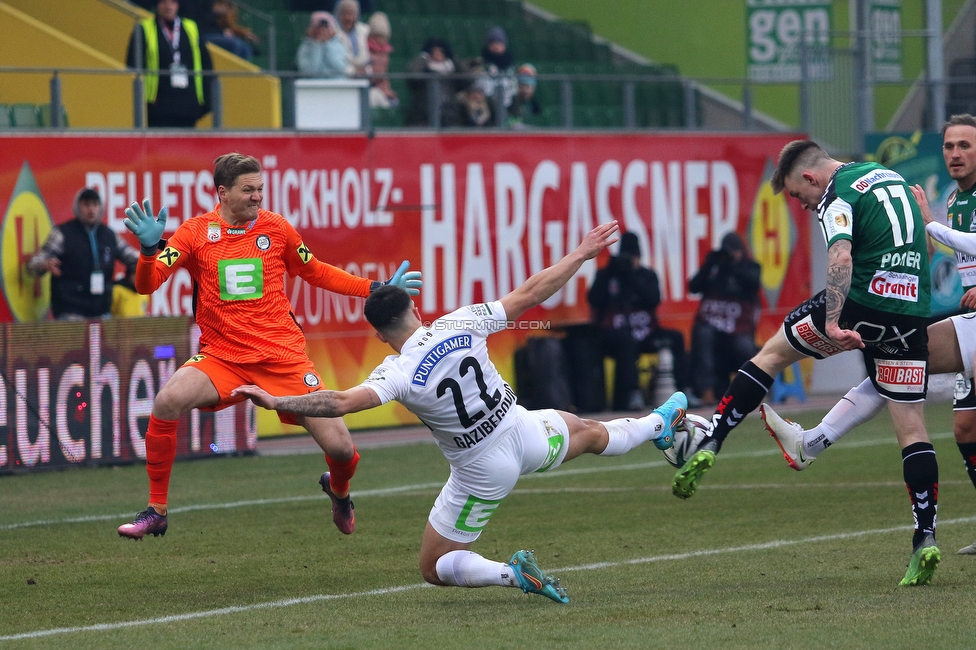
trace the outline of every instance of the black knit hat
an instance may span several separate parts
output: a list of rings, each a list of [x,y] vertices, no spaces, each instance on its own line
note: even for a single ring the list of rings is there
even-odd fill
[[[632,232],[624,232],[621,236],[619,254],[622,255],[630,255],[636,257],[640,257],[640,245],[639,240],[636,234]]]

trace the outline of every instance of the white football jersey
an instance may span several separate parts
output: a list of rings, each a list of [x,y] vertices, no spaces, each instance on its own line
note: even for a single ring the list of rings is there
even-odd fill
[[[463,307],[434,321],[429,328],[420,327],[404,344],[400,354],[387,357],[361,385],[374,390],[383,404],[395,399],[421,419],[431,430],[439,446],[449,461],[456,464],[472,459],[485,452],[516,419],[516,398],[512,389],[502,378],[489,358],[486,343],[487,336],[505,328],[507,318],[501,303],[497,301]]]

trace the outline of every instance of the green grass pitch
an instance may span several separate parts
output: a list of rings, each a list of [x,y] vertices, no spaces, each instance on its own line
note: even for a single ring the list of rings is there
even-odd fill
[[[791,471],[754,415],[733,433],[695,498],[683,502],[670,494],[671,468],[650,444],[619,458],[582,457],[547,475],[527,475],[496,513],[474,550],[503,561],[519,548],[534,549],[542,567],[560,578],[573,601],[566,606],[506,588],[461,589],[423,587],[416,555],[426,515],[449,469],[439,451],[431,444],[364,450],[354,485],[358,530],[346,538],[335,529],[317,477],[325,468],[320,455],[233,458],[177,464],[174,471],[167,536],[134,542],[118,538],[114,529],[144,507],[147,482],[143,466],[63,471],[0,478],[0,648],[455,648],[968,648],[973,647],[976,557],[954,554],[976,538],[976,497],[951,436],[950,406],[936,403],[927,408],[927,420],[941,463],[939,541],[943,559],[930,587],[900,588],[910,548],[911,513],[890,421],[885,414],[850,435],[802,473]],[[811,426],[820,413],[796,416]]]

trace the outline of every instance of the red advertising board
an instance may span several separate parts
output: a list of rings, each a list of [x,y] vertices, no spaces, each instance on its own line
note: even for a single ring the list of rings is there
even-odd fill
[[[573,248],[593,225],[613,219],[639,236],[644,263],[658,272],[664,301],[658,313],[666,326],[688,331],[698,302],[685,286],[708,252],[732,229],[743,235],[763,269],[763,315],[759,336],[767,339],[789,309],[810,295],[809,217],[770,190],[769,179],[775,159],[790,136],[747,134],[400,134],[354,135],[234,134],[177,136],[153,134],[0,135],[0,199],[6,202],[0,234],[3,258],[1,321],[29,321],[46,317],[47,286],[24,273],[23,262],[41,245],[52,225],[70,218],[73,195],[84,185],[97,189],[105,199],[107,225],[125,235],[123,208],[145,197],[170,208],[169,234],[183,221],[215,206],[212,160],[234,150],[256,156],[265,168],[265,207],[284,215],[301,233],[316,257],[360,275],[385,280],[404,258],[424,273],[424,288],[418,302],[425,317],[433,318],[466,303],[496,299]],[[291,278],[285,284],[296,316],[307,334],[309,353],[329,387],[355,386],[390,350],[374,338],[362,314],[362,300],[332,295]],[[542,306],[526,315],[529,326],[492,336],[493,353],[503,374],[511,377],[513,351],[531,330],[588,321],[586,290],[600,260],[588,262],[571,282]],[[189,277],[180,271],[151,297],[153,316],[190,315],[192,289]],[[398,405],[346,418],[351,428],[416,421]],[[258,416],[261,435],[282,431],[273,415]]]

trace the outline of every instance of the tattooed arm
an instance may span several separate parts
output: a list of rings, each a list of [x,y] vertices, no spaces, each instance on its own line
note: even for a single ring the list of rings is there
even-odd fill
[[[231,396],[248,398],[257,405],[272,410],[281,411],[314,417],[340,417],[346,414],[369,409],[381,405],[380,398],[373,390],[360,386],[344,391],[323,390],[301,395],[274,397],[256,385],[239,386],[231,392]]]
[[[858,332],[839,328],[839,318],[851,285],[853,267],[851,253],[851,241],[846,239],[839,239],[828,250],[828,261],[826,291],[826,318],[825,333],[833,340],[847,350],[865,347]]]

